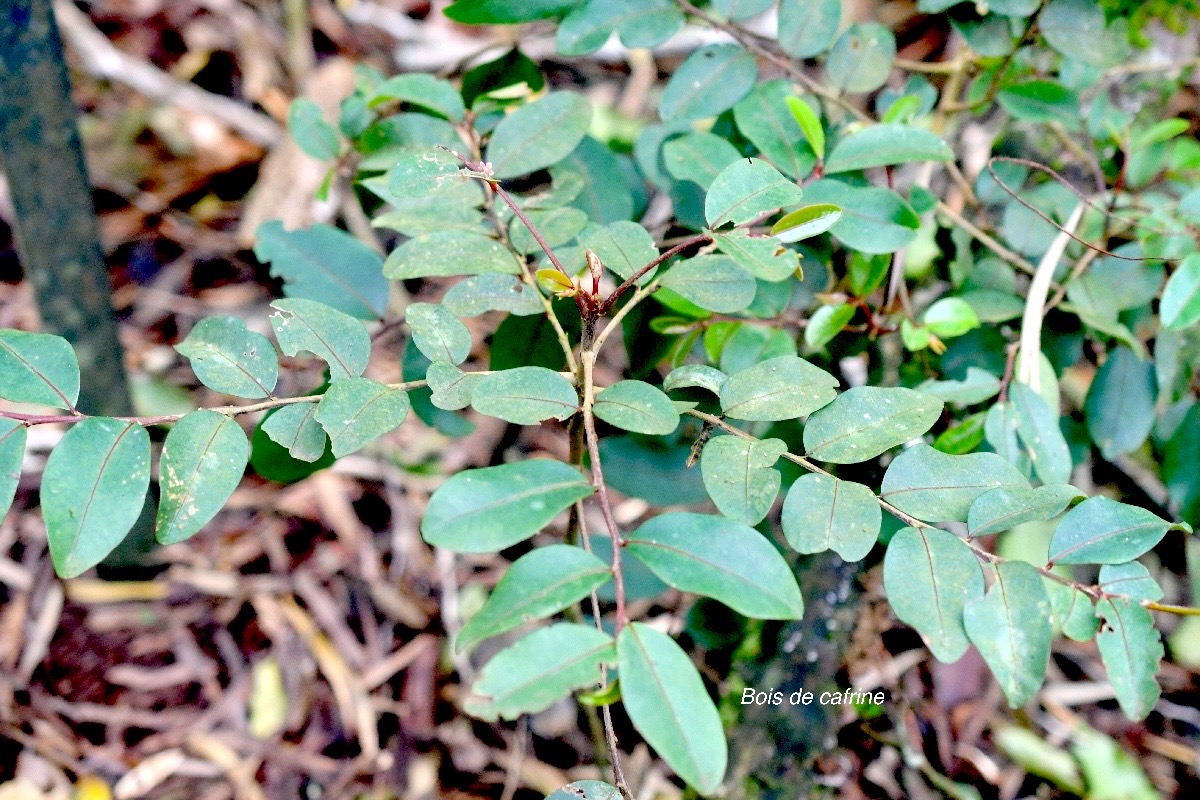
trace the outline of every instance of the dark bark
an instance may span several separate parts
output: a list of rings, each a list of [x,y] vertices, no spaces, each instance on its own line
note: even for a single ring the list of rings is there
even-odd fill
[[[111,287],[102,252],[60,34],[55,23],[50,0],[5,0],[0,11],[0,153],[16,213],[15,230],[21,263],[34,288],[45,329],[65,337],[75,347],[82,373],[78,410],[89,414],[119,415],[133,412],[111,302]]]

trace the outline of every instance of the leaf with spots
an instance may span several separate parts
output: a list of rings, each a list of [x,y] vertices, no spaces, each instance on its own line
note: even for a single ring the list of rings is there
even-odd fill
[[[1028,482],[1011,464],[993,453],[975,453],[964,455],[946,455],[925,444],[919,444],[903,451],[889,465],[882,482],[880,497],[909,515],[928,522],[966,521],[971,504],[983,493],[1001,487],[1028,488]]]
[[[295,356],[302,351],[307,351],[322,359],[329,365],[331,379],[362,376],[369,360],[371,344],[370,337],[361,321],[349,315],[321,303],[301,298],[291,298],[275,301],[270,305],[278,311],[269,318],[281,349],[287,356]]]
[[[261,425],[262,431],[275,443],[287,449],[289,454],[294,458],[309,463],[317,461],[325,453],[328,437],[315,417],[318,405],[315,401],[292,404],[279,408],[264,419]]]
[[[163,544],[173,544],[190,538],[212,519],[228,500],[240,483],[249,459],[249,443],[240,426],[229,416],[208,410],[189,413],[178,421],[166,437],[160,462],[160,497],[155,530],[156,539]]]
[[[1043,683],[1048,665],[1053,634],[1051,605],[1041,577],[1033,566],[1020,560],[995,564],[995,582],[985,596],[972,599],[964,608],[963,615],[966,632],[997,679],[1011,707],[1018,708],[1031,700]]]
[[[733,436],[721,435],[711,439],[704,447],[701,460],[701,469],[705,487],[716,506],[725,516],[748,525],[756,525],[767,515],[779,493],[782,479],[780,472],[772,467],[787,449],[786,444],[778,439],[750,441]]]
[[[328,390],[318,405],[315,416],[329,437],[333,453],[337,458],[356,451],[380,436],[397,428],[404,420],[411,408],[407,393],[366,378],[346,378],[331,382]]]
[[[861,386],[852,388],[840,395],[831,403],[812,414],[805,425],[803,439],[807,455],[818,460],[840,464],[864,462],[892,448],[916,438],[928,431],[939,418],[943,409],[942,400],[910,389]]]
[[[809,474],[797,479],[791,486],[785,499],[781,516],[781,524],[788,543],[800,553],[810,554],[832,549],[848,563],[865,558],[877,542],[882,522],[882,512],[871,489],[861,484],[819,474]]]
[[[177,351],[188,358],[197,377],[203,384],[218,392],[248,399],[264,399],[270,397],[277,383],[279,367],[277,354],[273,346],[265,336],[249,330],[241,320],[227,316],[214,316],[200,320],[184,340],[174,347]]]

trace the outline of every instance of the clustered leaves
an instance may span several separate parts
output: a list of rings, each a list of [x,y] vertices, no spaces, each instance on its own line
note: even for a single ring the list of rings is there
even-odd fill
[[[466,71],[459,85],[427,75],[385,76],[363,67],[335,125],[302,99],[290,111],[292,137],[311,156],[336,163],[330,178],[350,172],[376,227],[398,242],[386,258],[328,224],[290,232],[274,221],[260,227],[255,252],[284,283],[266,336],[234,316],[202,319],[176,347],[208,390],[255,402],[145,421],[78,416],[79,369],[70,345],[55,336],[0,330],[0,398],[66,412],[50,418],[0,417],[0,507],[12,500],[29,422],[69,423],[45,468],[41,498],[55,570],[71,578],[104,560],[138,519],[152,474],[152,446],[144,425],[173,424],[158,457],[158,541],[178,544],[201,530],[230,498],[248,464],[268,477],[292,481],[371,444],[413,415],[453,437],[470,431],[465,408],[518,425],[563,425],[572,439],[572,464],[543,457],[460,471],[431,494],[420,529],[429,545],[467,554],[520,549],[508,571],[453,641],[458,653],[501,638],[463,707],[483,719],[515,719],[584,689],[594,704],[621,702],[638,732],[687,783],[713,793],[726,773],[726,741],[712,690],[685,649],[657,626],[627,617],[625,601],[643,586],[712,598],[745,617],[780,621],[804,616],[804,576],[796,557],[831,550],[848,562],[866,560],[882,543],[884,588],[897,617],[920,632],[935,659],[953,663],[974,645],[1014,708],[1028,703],[1042,686],[1055,636],[1095,642],[1122,710],[1136,720],[1154,709],[1162,647],[1150,610],[1164,594],[1139,559],[1186,523],[1070,485],[1091,446],[1107,461],[1156,447],[1175,508],[1194,519],[1200,506],[1200,410],[1192,390],[1200,348],[1200,195],[1183,180],[1200,172],[1200,147],[1180,136],[1188,125],[1131,114],[1092,88],[1129,50],[1122,19],[1110,22],[1093,0],[997,0],[969,11],[953,0],[921,0],[921,11],[950,13],[967,52],[941,86],[918,74],[898,83],[894,34],[870,21],[842,28],[839,0],[781,0],[776,40],[764,44],[735,26],[775,5],[771,0],[714,0],[703,18],[734,33],[734,42],[698,47],[665,82],[654,121],[620,142],[602,140],[593,107],[580,93],[548,89],[537,66],[517,50]],[[653,47],[675,34],[695,7],[666,0],[457,0],[445,13],[464,24],[504,24],[553,18],[562,56],[588,55],[615,35],[628,47]],[[947,139],[956,113],[992,109],[1035,148],[1079,130],[1105,184],[1090,198],[1016,159],[994,160],[968,182]],[[403,384],[367,378],[375,326],[388,316],[391,281],[440,289],[440,301],[407,304]],[[328,377],[307,396],[277,398],[280,356],[320,358]],[[603,387],[593,380],[597,353],[615,330],[625,338],[631,377]],[[1045,559],[1005,559],[984,537],[1030,536],[1047,533]],[[649,501],[654,513],[622,532],[608,508],[608,488]],[[930,191],[942,164],[975,206],[975,223]],[[1066,263],[1035,266],[1082,202],[1078,240],[1065,240]],[[499,313],[485,369],[466,318]],[[651,191],[671,200],[671,220],[653,233],[639,224]],[[580,528],[583,501],[600,505],[610,529],[589,536]],[[1042,272],[1056,293],[1046,307],[1022,272]],[[1086,343],[1099,366],[1080,391],[1077,361]],[[569,796],[614,798],[616,789],[585,780]],[[236,415],[264,411],[250,445]],[[1068,377],[1082,422],[1062,415]],[[907,285],[935,275],[932,290],[908,297]],[[803,58],[820,61],[820,82],[797,66]],[[885,468],[877,488],[864,482],[869,463]],[[712,501],[706,512],[661,509]],[[870,373],[858,377],[846,364],[861,358]]]

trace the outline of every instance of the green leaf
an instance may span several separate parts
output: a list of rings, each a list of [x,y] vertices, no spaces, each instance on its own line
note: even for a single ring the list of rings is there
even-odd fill
[[[494,24],[507,24],[537,20],[554,16],[569,9],[577,4],[580,0],[458,0],[443,10],[446,16],[460,23],[477,25]]]
[[[815,156],[801,127],[786,105],[792,91],[792,84],[783,78],[759,83],[748,95],[734,106],[733,112],[737,127],[754,145],[764,157],[768,159],[783,173],[794,179],[802,179],[811,174],[816,162]]]
[[[274,442],[287,450],[291,457],[309,463],[317,461],[325,453],[328,440],[326,433],[316,419],[318,403],[306,402],[281,407],[265,418],[261,424],[262,431]]]
[[[229,315],[203,318],[194,326],[186,338],[174,348],[188,359],[197,377],[205,386],[222,393],[249,399],[262,399],[270,397],[278,380],[278,357],[272,344],[265,336],[249,330],[241,320]]]
[[[428,74],[415,73],[394,76],[380,84],[375,90],[370,100],[370,105],[375,106],[387,100],[395,100],[418,105],[436,112],[455,122],[463,121],[465,114],[465,109],[462,98],[457,89],[449,82]]]
[[[949,427],[935,438],[932,446],[941,452],[953,455],[960,455],[972,452],[984,441],[985,433],[985,414],[980,412],[971,415]]]
[[[346,378],[333,381],[316,409],[315,417],[328,434],[333,453],[337,458],[356,451],[375,439],[395,429],[403,422],[411,407],[407,394],[399,389],[393,389],[367,378]]]
[[[823,305],[813,312],[805,329],[804,338],[807,345],[814,350],[818,350],[822,348],[842,331],[854,316],[856,312],[856,307],[849,303],[840,303],[836,305]]]
[[[453,155],[444,151],[423,147],[417,148],[400,153],[395,164],[388,170],[386,178],[386,191],[381,198],[397,208],[404,209],[412,202],[419,199],[439,207],[479,206],[483,203],[484,193],[478,182],[464,173]],[[363,183],[377,193],[380,187],[369,181]],[[427,77],[423,75],[410,75],[401,77]]]
[[[602,781],[592,780],[575,781],[562,788],[545,798],[545,800],[623,800],[622,796],[617,788]]]
[[[716,368],[705,365],[689,364],[677,368],[667,375],[663,385],[664,390],[670,392],[678,389],[691,388],[702,388],[719,397],[722,386],[728,379],[727,375]]]
[[[554,248],[567,243],[574,239],[588,224],[588,216],[578,208],[568,206],[544,210],[531,210],[526,214],[541,234],[549,247]],[[514,217],[509,223],[509,238],[513,246],[519,252],[527,255],[542,252],[541,244],[537,242],[522,220]]]
[[[478,373],[465,372],[446,361],[434,361],[427,369],[426,377],[431,393],[431,402],[438,408],[445,410],[460,410],[470,405],[475,389],[486,376]]]
[[[470,618],[455,640],[455,651],[466,652],[479,642],[518,627],[530,621],[547,617],[571,606],[611,579],[612,572],[606,563],[580,547],[562,544],[556,544],[538,548],[524,555],[511,565],[482,608]]]
[[[720,512],[733,520],[749,525],[756,525],[766,516],[778,495],[781,485],[781,474],[772,467],[788,447],[779,439],[749,441],[733,436],[720,435],[711,439],[704,447],[701,462],[702,475],[706,489]]]
[[[540,294],[514,275],[497,273],[486,273],[461,280],[449,289],[444,296],[442,304],[456,317],[474,317],[489,311],[504,311],[517,316],[526,316],[545,313]]]
[[[800,267],[799,256],[795,251],[782,247],[778,239],[752,236],[745,229],[735,229],[728,232],[715,235],[715,241],[719,250],[733,259],[740,266],[758,279],[771,282],[780,282],[792,277]]]
[[[1100,568],[1097,584],[1102,591],[1108,594],[1125,596],[1136,602],[1148,601],[1155,602],[1163,599],[1164,595],[1163,589],[1153,578],[1145,566],[1135,561],[1117,565],[1105,565]]]
[[[586,134],[592,118],[592,105],[579,94],[564,91],[549,93],[539,100],[519,108],[500,122],[493,132],[485,155],[492,166],[494,176],[499,179],[513,178],[546,168],[567,157],[580,143]]]
[[[759,159],[740,159],[724,169],[714,180],[705,198],[705,218],[713,230],[730,223],[739,224],[749,222],[766,213],[800,202],[804,192],[796,184],[788,180],[768,163]]]
[[[837,32],[841,17],[841,0],[781,0],[778,13],[778,44],[783,51],[797,59],[807,59],[818,55],[828,48]]]
[[[579,56],[591,53],[603,46],[613,32],[617,32],[623,44],[629,48],[654,48],[683,28],[684,14],[669,0],[589,0],[576,6],[559,24],[556,39],[556,49],[564,56]]]
[[[781,518],[782,529],[789,544],[800,553],[810,554],[832,549],[847,562],[859,561],[867,555],[876,543],[882,522],[882,513],[874,494],[865,485],[818,474],[809,474],[801,477],[792,484],[784,501]]]
[[[715,179],[726,167],[742,158],[736,148],[725,139],[708,132],[693,132],[667,140],[662,149],[662,158],[665,169],[676,180],[694,182],[706,191]]]
[[[627,220],[621,220],[605,226],[589,225],[578,237],[579,245],[594,252],[605,267],[624,279],[628,278],[659,255],[659,251],[648,231],[640,224]],[[655,275],[653,269],[638,282],[647,282]]]
[[[1136,451],[1148,438],[1154,423],[1156,399],[1156,381],[1154,364],[1148,359],[1142,360],[1130,349],[1118,346],[1112,350],[1098,371],[1089,389],[1084,406],[1088,432],[1099,448],[1105,459],[1111,460],[1122,454]]]
[[[271,263],[270,275],[285,280],[284,291],[287,296],[303,298],[323,303],[360,319],[380,319],[385,312],[390,285],[381,273],[382,257],[351,235],[329,225],[315,225],[307,229],[286,231],[281,220],[271,220],[260,225],[256,231],[255,256],[261,261]]]
[[[58,336],[0,328],[0,398],[14,402],[49,406],[57,408],[72,409],[78,399],[80,379],[79,365],[73,348],[66,340]]]
[[[1163,796],[1147,776],[1139,761],[1138,757],[1106,735],[1082,724],[1075,729],[1073,751],[1083,773],[1085,783],[1089,789],[1088,800],[1162,800]]]
[[[997,402],[988,410],[985,421],[985,433],[988,443],[996,453],[1024,473],[1029,473],[1029,462],[1027,454],[1023,449],[1017,435],[1017,418],[1012,402]]]
[[[1040,575],[1034,567],[1020,560],[995,564],[995,583],[985,596],[968,602],[963,611],[966,632],[1000,684],[1010,707],[1017,708],[1031,700],[1043,683],[1048,665],[1052,638],[1051,605]]]
[[[672,266],[661,279],[661,285],[671,290],[705,310],[721,313],[732,313],[743,310],[753,302],[757,289],[753,276],[730,257],[719,255],[702,255],[685,260]]]
[[[889,542],[884,562],[884,589],[897,618],[919,631],[934,657],[945,663],[953,663],[964,655],[970,645],[963,622],[963,609],[967,603],[984,595],[985,585],[982,570],[976,557],[958,537],[941,529],[908,527],[897,532]]]
[[[984,492],[1001,487],[1028,487],[1027,481],[1011,464],[993,453],[975,453],[959,456],[945,455],[924,444],[919,444],[905,450],[889,464],[882,483],[880,496],[904,512],[927,522],[966,521],[971,504]]]
[[[212,519],[228,500],[240,483],[249,459],[249,444],[243,431],[231,417],[209,410],[201,410],[188,414],[178,421],[166,437],[160,462],[160,498],[154,535],[161,544],[173,544],[190,538]]]
[[[413,342],[430,361],[442,361],[452,364],[459,364],[469,356],[472,345],[471,333],[464,324],[442,305],[426,303],[414,303],[405,308],[405,318],[411,330]]]
[[[834,88],[848,93],[863,93],[873,91],[884,85],[891,71],[896,54],[895,38],[889,29],[879,24],[870,22],[855,24],[846,29],[838,39],[826,58],[825,75]]]
[[[533,535],[576,501],[593,493],[592,487],[579,471],[561,462],[548,459],[534,459],[493,467],[465,470],[454,475],[432,494],[421,524],[422,535],[429,544],[461,552],[492,552],[504,549]]]
[[[100,562],[123,540],[141,513],[150,478],[150,441],[146,430],[139,425],[111,418],[91,417],[73,426],[52,451],[44,469],[41,491],[41,506],[55,572],[62,578],[76,577]]]
[[[1116,15],[1122,24],[1107,25],[1105,9],[1094,0],[1051,0],[1042,11],[1038,18],[1038,28],[1046,40],[1053,48],[1069,58],[1097,67],[1113,66],[1126,60],[1130,54],[1129,41],[1125,31],[1124,18],[1120,15]]]
[[[393,280],[403,280],[426,277],[443,277],[492,273],[518,274],[520,268],[514,256],[497,241],[482,235],[444,229],[412,238],[393,251],[388,257],[382,269],[385,276]]]
[[[1035,471],[1044,484],[1065,483],[1070,480],[1072,465],[1071,455],[1064,437],[1060,430],[1057,409],[1051,409],[1042,397],[1024,384],[1014,381],[1010,386],[1010,396],[1017,423],[1016,428],[1018,437],[1026,450]]]
[[[1096,633],[1099,623],[1090,597],[1078,589],[1044,577],[1044,585],[1051,601],[1053,614],[1053,628],[1075,641],[1085,642],[1090,640]]]
[[[1032,80],[1002,88],[997,95],[997,100],[1002,107],[1016,118],[1024,121],[1038,123],[1059,122],[1069,126],[1076,124],[1082,113],[1077,95],[1060,84],[1044,80]]]
[[[1162,323],[1167,329],[1177,331],[1186,329],[1200,321],[1200,254],[1192,253],[1182,260],[1167,282],[1160,305],[1160,312]]]
[[[754,57],[739,44],[712,44],[698,48],[690,54],[669,79],[662,95],[659,108],[660,116],[664,121],[676,120],[688,121],[715,116],[732,107],[752,89],[757,75],[757,67]]]
[[[477,384],[472,395],[472,405],[478,412],[521,425],[532,425],[547,419],[563,420],[577,412],[579,402],[575,389],[568,380],[558,373],[543,367],[529,366],[510,369],[488,375]]]
[[[713,0],[713,6],[729,20],[738,21],[749,19],[765,12],[774,4],[774,0]]]
[[[745,616],[763,619],[800,619],[803,615],[803,600],[790,567],[771,543],[761,534],[749,526],[723,517],[685,512],[668,512],[643,523],[628,539],[626,550],[648,566],[655,575],[676,589],[712,597]]]
[[[935,398],[909,389],[861,386],[850,389],[810,416],[804,428],[803,439],[807,456],[820,460],[838,464],[858,463],[871,459],[890,449],[920,436],[930,429],[942,413],[943,403]]]
[[[971,406],[985,401],[997,395],[1001,386],[999,379],[990,373],[977,367],[969,366],[963,380],[928,380],[917,386],[917,390],[934,396],[946,402],[959,407]]]
[[[287,356],[295,356],[302,351],[307,351],[324,360],[329,365],[331,379],[361,376],[369,361],[371,345],[370,337],[362,323],[349,315],[323,304],[301,298],[292,298],[271,302],[277,313],[271,315],[270,320],[281,349]]]
[[[771,235],[783,242],[790,243],[813,237],[830,229],[839,222],[842,216],[842,208],[829,203],[819,203],[801,207],[781,217],[771,228]]]
[[[623,380],[602,390],[596,395],[593,410],[596,417],[621,429],[649,435],[664,435],[672,433],[679,425],[679,413],[670,399],[660,390],[645,382],[633,380]]]
[[[1006,724],[993,729],[994,742],[1003,754],[1025,771],[1046,779],[1058,786],[1080,796],[1085,796],[1085,789],[1078,765],[1068,752],[1043,738],[1039,733],[1012,725]]]
[[[1098,496],[1087,500],[1072,509],[1060,522],[1051,539],[1048,556],[1050,561],[1057,564],[1118,564],[1136,559],[1155,547],[1170,530],[1191,530],[1188,526],[1180,524],[1172,525],[1145,509]]]
[[[934,161],[945,162],[954,160],[954,153],[940,137],[929,131],[911,126],[893,123],[885,123],[867,127],[851,134],[837,143],[825,163],[825,174],[861,170],[870,168],[924,161]]]
[[[333,160],[338,156],[340,149],[339,137],[334,127],[324,119],[321,111],[315,102],[306,97],[299,97],[292,101],[288,115],[288,133],[299,148],[308,155],[319,160],[326,161]]]
[[[777,421],[798,418],[809,414],[826,405],[836,397],[837,378],[797,356],[785,355],[763,361],[730,377],[721,389],[720,398],[722,409],[726,415],[734,419],[753,421]]]
[[[488,662],[471,688],[472,697],[464,701],[465,710],[473,716],[490,720],[500,718],[512,720],[523,714],[542,711],[574,690],[598,685],[602,679],[601,666],[617,661],[612,637],[592,626],[570,623],[559,623],[535,631],[501,651]]]
[[[1145,718],[1155,706],[1162,693],[1155,676],[1164,653],[1162,642],[1150,612],[1129,598],[1104,598],[1096,606],[1097,615],[1105,621],[1096,637],[1100,655],[1122,711],[1132,720],[1139,721]]]
[[[999,533],[1028,522],[1050,520],[1061,514],[1073,503],[1086,495],[1074,487],[1066,484],[1052,484],[1035,488],[1004,487],[991,490],[979,495],[971,505],[967,517],[969,535],[973,537]]]
[[[26,441],[26,426],[15,420],[0,418],[0,521],[6,515],[13,501],[21,473]]]
[[[908,204],[894,191],[878,187],[863,187],[853,186],[830,179],[823,179],[805,186],[805,197],[809,202],[834,205],[842,209],[842,216],[829,230],[835,237],[849,248],[870,254],[891,253],[912,242],[920,225],[920,219]]]
[[[825,134],[819,117],[809,104],[799,97],[786,97],[785,101],[794,118],[801,129],[811,149],[819,160],[824,158],[825,152]]]
[[[922,318],[923,324],[934,334],[942,338],[951,338],[960,336],[979,326],[979,319],[970,304],[960,298],[952,297],[944,297],[933,303],[925,312]]]
[[[668,636],[642,623],[634,622],[624,627],[618,638],[617,649],[622,688],[622,702],[634,726],[646,741],[682,779],[702,794],[713,793],[723,780],[727,764],[727,746],[720,718],[699,674],[688,655]]]

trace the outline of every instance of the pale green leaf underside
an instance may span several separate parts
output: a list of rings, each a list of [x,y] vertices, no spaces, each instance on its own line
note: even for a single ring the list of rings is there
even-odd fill
[[[1011,707],[1019,708],[1031,699],[1043,683],[1048,664],[1053,633],[1051,604],[1040,575],[1034,567],[1020,560],[995,564],[995,583],[983,598],[976,598],[964,608],[964,621],[967,634],[997,679]]]
[[[1150,612],[1135,602],[1124,598],[1105,598],[1097,604],[1097,613],[1105,622],[1096,638],[1100,655],[1122,711],[1131,719],[1137,721],[1145,718],[1155,706],[1162,692],[1155,677],[1164,649]]]

